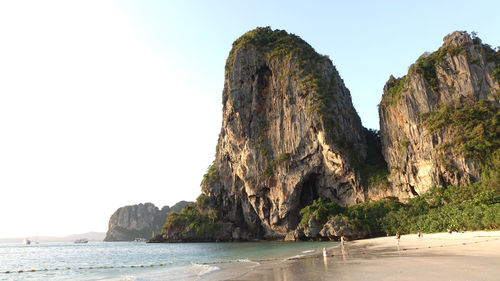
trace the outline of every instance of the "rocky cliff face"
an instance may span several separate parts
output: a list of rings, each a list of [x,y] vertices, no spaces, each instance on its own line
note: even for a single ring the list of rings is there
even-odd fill
[[[298,37],[282,31],[265,28],[258,28],[245,34],[233,43],[233,47],[227,60],[223,96],[223,122],[217,146],[216,159],[205,176],[202,186],[203,193],[207,195],[223,220],[235,226],[233,237],[249,239],[258,237],[273,238],[284,237],[287,232],[296,227],[300,219],[299,210],[319,197],[345,205],[364,201],[365,195],[358,176],[353,168],[366,158],[366,146],[364,132],[359,118],[352,104],[350,94],[332,63],[327,57],[317,54],[312,47]]]
[[[391,76],[385,87],[379,110],[381,126],[380,138],[376,132],[364,129],[352,104],[350,94],[332,63],[327,57],[317,54],[312,47],[298,37],[279,30],[258,27],[236,40],[227,60],[223,96],[223,122],[216,149],[216,158],[205,175],[201,184],[203,195],[179,214],[170,214],[166,229],[151,242],[219,241],[286,238],[291,241],[307,239],[337,239],[340,235],[355,238],[367,235],[371,228],[359,230],[360,225],[349,221],[348,217],[325,215],[329,217],[318,221],[311,218],[297,227],[301,218],[300,210],[314,202],[335,202],[341,205],[351,205],[371,199],[381,199],[388,196],[396,196],[403,200],[420,194],[434,186],[463,185],[479,180],[482,168],[498,166],[499,142],[500,53],[465,32],[455,32],[445,37],[443,46],[436,52],[422,55],[404,77],[397,79]],[[394,198],[386,198],[389,205],[398,204]]]
[[[465,32],[454,32],[445,37],[443,46],[434,53],[422,55],[410,68],[407,75],[398,79],[391,77],[385,86],[382,100],[379,107],[381,137],[383,154],[391,171],[390,180],[394,194],[401,198],[413,197],[424,192],[431,187],[453,185],[462,186],[480,179],[480,166],[477,160],[466,156],[471,153],[457,153],[449,146],[457,142],[457,134],[448,127],[444,126],[431,130],[426,118],[430,113],[440,112],[446,114],[464,107],[483,100],[492,106],[498,108],[499,88],[498,75],[500,71],[499,65],[500,57],[490,46],[482,44],[480,38],[473,38]]]
[[[160,209],[153,204],[149,203],[127,206],[119,208],[110,218],[109,223],[109,227],[104,241],[132,241],[136,238],[149,238],[153,236],[153,233],[157,234],[161,232],[162,227],[165,222],[167,214],[172,211],[180,212],[183,207],[190,202],[182,201],[175,204],[171,209],[168,205]]]

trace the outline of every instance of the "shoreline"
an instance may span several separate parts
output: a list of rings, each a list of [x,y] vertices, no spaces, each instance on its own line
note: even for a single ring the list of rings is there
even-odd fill
[[[402,235],[399,246],[394,236],[347,241],[343,247],[337,243],[328,248],[328,256],[324,257],[317,251],[310,255],[273,262],[264,262],[244,272],[226,266],[203,280],[243,280],[247,281],[268,280],[290,281],[323,280],[461,280],[498,280],[500,273],[500,230],[495,231],[479,231],[460,233],[440,233],[424,234],[422,239],[415,234]]]

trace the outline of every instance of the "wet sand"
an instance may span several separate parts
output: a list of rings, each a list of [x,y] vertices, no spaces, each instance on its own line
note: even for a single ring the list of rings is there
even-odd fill
[[[402,236],[398,247],[395,236],[347,242],[343,247],[337,246],[329,249],[327,258],[317,254],[298,259],[276,262],[268,262],[244,271],[233,271],[229,267],[213,277],[219,280],[243,280],[250,281],[259,280],[266,281],[271,280],[286,281],[327,280],[463,280],[500,280],[500,231],[480,231],[480,232],[424,234],[423,238],[418,238],[416,234]]]

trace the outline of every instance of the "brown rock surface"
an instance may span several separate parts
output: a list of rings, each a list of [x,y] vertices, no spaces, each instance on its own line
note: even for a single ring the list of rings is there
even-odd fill
[[[298,37],[282,31],[265,28],[258,28],[247,33],[235,41],[227,61],[223,94],[223,121],[217,147],[216,158],[202,185],[203,192],[211,199],[224,221],[232,223],[255,237],[283,238],[288,231],[295,228],[300,220],[299,210],[319,197],[345,205],[364,201],[364,193],[358,177],[353,169],[353,164],[366,158],[366,145],[360,120],[352,104],[350,94],[332,63],[327,57],[317,54],[312,47]]]
[[[112,215],[109,220],[108,230],[104,241],[132,241],[136,238],[150,238],[155,235],[160,233],[163,225],[165,223],[166,215],[171,211],[179,212],[189,202],[181,201],[170,208],[169,206],[164,206],[161,210],[152,203],[148,203],[126,206],[122,207],[116,210]]]
[[[456,31],[443,38],[444,44],[439,50],[431,54],[427,53],[423,55],[411,66],[407,75],[399,79],[391,77],[384,88],[384,93],[379,108],[382,150],[391,172],[390,179],[394,195],[403,198],[413,197],[424,192],[434,186],[444,186],[453,185],[462,186],[480,180],[480,165],[472,160],[439,148],[442,144],[452,142],[453,136],[447,129],[431,134],[424,125],[423,114],[436,111],[443,106],[457,107],[480,100],[488,100],[498,106],[499,83],[492,74],[493,70],[498,67],[498,54],[487,45],[481,43],[480,38],[472,38],[468,33]]]
[[[361,238],[366,236],[366,234],[358,230],[350,224],[349,224],[347,220],[341,217],[336,217],[327,221],[323,226],[323,227],[319,233],[320,236],[326,239],[332,240],[334,239],[339,240],[343,236],[349,239],[356,239]]]

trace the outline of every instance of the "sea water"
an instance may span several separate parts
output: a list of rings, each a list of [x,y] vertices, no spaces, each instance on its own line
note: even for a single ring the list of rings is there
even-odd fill
[[[319,253],[323,247],[332,247],[336,243],[328,242],[297,242],[293,243],[275,242],[203,243],[177,243],[151,244],[131,242],[90,242],[86,244],[62,243],[44,243],[33,245],[11,244],[0,244],[0,280],[125,280],[129,281],[166,280],[201,280],[210,279],[210,275],[223,273],[224,270],[230,273],[236,270],[252,270],[268,260],[284,262],[289,258],[309,254]]]

